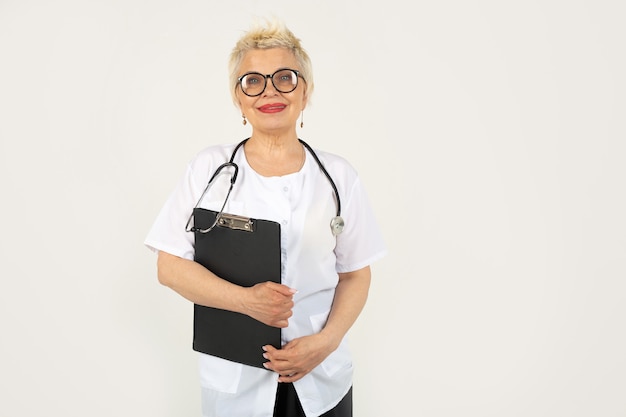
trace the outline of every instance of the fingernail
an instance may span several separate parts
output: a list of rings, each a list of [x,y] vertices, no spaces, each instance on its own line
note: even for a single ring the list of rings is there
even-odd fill
[[[262,356],[266,359],[268,359],[268,356],[265,352]]]
[[[268,366],[268,364],[266,363],[261,364],[267,369],[269,369]]]
[[[265,351],[267,351],[267,347],[266,346],[262,346],[262,350]]]
[[[298,290],[294,289],[295,288],[290,288],[289,292],[290,291],[293,295],[294,294],[298,293]]]

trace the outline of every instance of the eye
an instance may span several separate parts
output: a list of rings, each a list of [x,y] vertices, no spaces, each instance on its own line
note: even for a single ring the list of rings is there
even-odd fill
[[[279,83],[283,85],[290,85],[294,84],[295,73],[290,70],[284,70],[275,74],[275,75],[274,79]]]
[[[247,74],[242,80],[242,84],[246,87],[253,87],[258,85],[262,85],[264,81],[264,77],[260,74],[252,73],[254,74]]]

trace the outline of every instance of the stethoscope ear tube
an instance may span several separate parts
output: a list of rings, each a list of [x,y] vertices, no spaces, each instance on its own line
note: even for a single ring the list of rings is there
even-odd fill
[[[193,218],[193,209],[185,228],[186,232],[194,232],[207,233],[213,229],[218,224],[229,197],[237,178],[238,172],[238,166],[234,161],[235,155],[239,148],[245,144],[249,138],[247,138],[239,143],[234,149],[229,161],[219,166],[209,180],[206,186],[194,208],[198,207],[212,183],[220,172],[225,168],[230,167],[234,168],[234,172],[231,175],[230,186],[223,204],[212,226],[206,229],[198,229],[190,225]],[[306,148],[313,157],[321,170],[328,180],[334,192],[337,209],[335,218],[331,219],[330,226],[332,234],[336,236],[342,233],[345,225],[345,223],[341,215],[341,204],[338,190],[334,182],[317,155],[307,143],[300,139],[297,140]]]
[[[194,232],[207,233],[213,229],[217,225],[221,218],[222,214],[235,183],[238,173],[238,165],[231,160],[219,166],[211,177],[196,204],[187,222],[185,229],[188,232]],[[193,212],[200,204],[211,185],[217,176],[223,169],[230,167],[234,168],[234,171],[231,175],[230,186],[223,204],[214,221],[213,225],[206,229],[199,229],[194,226],[191,226],[191,222],[194,216]]]

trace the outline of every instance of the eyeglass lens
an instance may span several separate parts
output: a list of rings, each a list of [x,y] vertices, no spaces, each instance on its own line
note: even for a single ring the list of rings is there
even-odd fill
[[[288,69],[283,69],[277,71],[270,76],[275,89],[282,93],[288,93],[292,91],[297,87],[298,81],[298,77],[295,71]],[[243,76],[240,83],[243,92],[249,96],[256,96],[261,94],[265,90],[268,76],[258,73],[250,73]]]

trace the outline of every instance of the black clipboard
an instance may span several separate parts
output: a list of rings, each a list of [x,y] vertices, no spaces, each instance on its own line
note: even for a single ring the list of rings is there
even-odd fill
[[[208,269],[219,277],[241,286],[250,287],[258,283],[270,281],[281,283],[281,263],[280,224],[272,221],[249,218],[222,213],[216,223],[217,212],[196,207],[193,211],[194,220],[195,252],[194,260]],[[277,348],[281,348],[281,333],[280,328],[268,326],[246,315],[229,311],[194,304],[194,325],[193,350],[241,363],[265,369],[262,346],[271,345]],[[205,233],[200,232],[214,226],[212,229]]]

